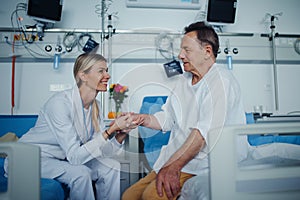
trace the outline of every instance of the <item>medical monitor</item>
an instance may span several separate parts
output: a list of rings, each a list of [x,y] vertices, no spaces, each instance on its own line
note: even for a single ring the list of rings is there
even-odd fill
[[[233,24],[235,21],[236,10],[237,4],[237,0],[208,0],[207,13],[207,22],[214,25],[220,25]]]
[[[38,21],[43,22],[48,22],[53,23],[57,22],[61,20],[62,8],[63,0],[28,0],[27,7],[27,15]]]

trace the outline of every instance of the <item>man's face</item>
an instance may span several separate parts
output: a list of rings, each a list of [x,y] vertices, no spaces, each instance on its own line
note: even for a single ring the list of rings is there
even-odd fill
[[[205,48],[202,47],[199,40],[197,38],[197,33],[195,31],[187,33],[183,36],[181,43],[181,50],[178,56],[178,58],[182,60],[185,72],[190,72],[194,70],[195,69],[196,69],[200,70],[202,65],[205,60],[206,53]]]

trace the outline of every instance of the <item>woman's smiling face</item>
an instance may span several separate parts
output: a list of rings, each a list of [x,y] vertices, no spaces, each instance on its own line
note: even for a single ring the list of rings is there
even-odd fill
[[[108,68],[106,62],[104,61],[98,61],[100,62],[96,62],[89,71],[89,72],[86,73],[87,82],[85,83],[89,86],[87,87],[94,89],[98,91],[107,91],[108,80],[110,79],[110,76],[108,72]]]

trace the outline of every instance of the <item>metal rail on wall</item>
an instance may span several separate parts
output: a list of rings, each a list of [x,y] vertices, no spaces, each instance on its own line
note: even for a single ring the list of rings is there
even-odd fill
[[[66,33],[70,32],[79,33],[99,33],[103,35],[102,37],[104,41],[105,39],[105,34],[109,33],[104,30],[96,29],[84,29],[78,28],[74,29],[62,28],[53,28],[51,29],[45,29],[44,32],[47,33]],[[150,30],[152,31],[146,30],[116,30],[112,33],[117,34],[155,34],[153,35],[160,34],[161,32],[161,30]],[[250,37],[254,35],[254,33],[233,33],[227,32],[229,33],[216,33],[220,36],[235,36],[246,37]],[[13,28],[0,27],[0,32],[15,32],[20,30]],[[168,30],[168,34],[173,34],[175,35],[182,34],[181,32],[169,31]],[[29,32],[36,31],[36,29],[29,28],[24,31]]]

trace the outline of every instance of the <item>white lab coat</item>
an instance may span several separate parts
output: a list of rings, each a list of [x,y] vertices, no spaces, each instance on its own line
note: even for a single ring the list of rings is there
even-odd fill
[[[78,87],[74,85],[74,89],[63,91],[53,95],[46,103],[40,111],[36,125],[20,138],[19,142],[31,143],[40,146],[41,150],[41,176],[44,178],[57,178],[58,180],[67,184],[71,187],[70,199],[93,199],[93,195],[90,189],[89,183],[86,179],[86,186],[78,180],[85,172],[94,180],[99,180],[98,189],[97,199],[101,198],[108,199],[120,199],[120,165],[118,162],[107,158],[119,153],[123,146],[117,142],[114,137],[112,140],[105,140],[102,134],[105,129],[105,125],[103,121],[101,111],[99,115],[100,132],[93,132],[93,127],[89,124],[87,125],[83,122],[88,118],[87,122],[91,123],[91,116],[85,116],[79,92]]]
[[[168,160],[182,145],[186,140],[190,133],[192,128],[195,128],[199,130],[206,141],[209,130],[217,127],[236,124],[245,124],[245,113],[241,96],[239,85],[231,72],[226,69],[214,64],[207,73],[197,84],[193,85],[191,83],[192,74],[186,72],[172,91],[172,93],[168,98],[166,104],[162,106],[162,111],[155,114],[164,132],[165,131],[171,130],[170,138],[168,144],[162,147],[161,152],[159,157],[154,165],[154,170],[158,172],[161,168]],[[208,168],[208,160],[207,155],[210,150],[206,145],[205,148],[188,163],[183,167],[182,171],[188,173],[197,175],[206,173]],[[246,138],[241,138],[239,146],[240,147],[239,154],[241,159],[245,158],[247,154],[247,143]]]

